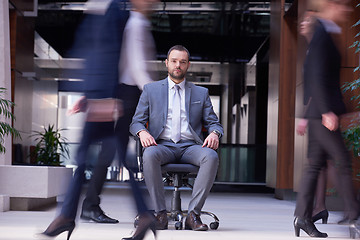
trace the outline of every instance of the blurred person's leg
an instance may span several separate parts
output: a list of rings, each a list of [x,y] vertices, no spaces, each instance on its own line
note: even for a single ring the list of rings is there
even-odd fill
[[[115,155],[115,148],[117,147],[119,156],[120,159],[125,160],[129,138],[129,127],[133,115],[135,111],[140,93],[139,87],[121,84],[119,85],[118,96],[123,102],[123,116],[117,120],[116,128],[117,146],[115,146],[115,141],[110,140],[104,141],[102,143],[101,151],[99,155],[99,160],[96,166],[88,187],[86,198],[84,199],[81,217],[85,219],[90,219],[100,223],[117,223],[118,221],[107,216],[103,212],[100,207],[100,203],[101,201],[100,196],[106,177],[108,167],[110,166]]]
[[[314,237],[327,237],[326,233],[319,232],[316,228],[312,220],[312,216],[315,192],[318,180],[319,174],[322,168],[326,166],[326,155],[324,150],[321,145],[320,141],[323,141],[320,133],[319,135],[319,128],[322,128],[321,120],[309,120],[308,125],[308,131],[309,135],[308,140],[308,156],[309,160],[308,164],[305,168],[303,174],[300,185],[300,189],[297,195],[296,207],[294,212],[295,218],[294,223],[295,235],[299,237],[300,229],[306,232],[309,236]]]
[[[312,221],[315,222],[321,219],[322,219],[322,223],[326,224],[328,219],[328,212],[326,208],[326,197],[327,177],[327,167],[323,167],[320,172],[318,178],[315,195],[315,199],[312,216]]]
[[[126,161],[126,156],[128,145],[130,133],[129,132],[129,126],[136,109],[137,104],[140,96],[140,91],[137,86],[133,86],[122,84],[118,85],[118,98],[122,100],[123,110],[123,117],[119,118],[116,124],[115,133],[117,140],[117,147],[119,160],[122,165],[126,167],[129,172],[130,177],[130,181],[129,181],[132,191],[138,213],[140,215],[149,210],[146,205],[142,194],[137,182],[134,178],[134,172],[131,167]]]
[[[322,151],[326,151],[326,153],[331,159],[332,163],[337,170],[337,177],[334,178],[336,187],[344,200],[344,207],[345,215],[353,220],[358,218],[358,204],[356,201],[354,193],[351,172],[351,161],[339,130],[335,131],[330,131],[322,125],[321,120],[311,120],[309,123],[309,157],[311,160],[308,167],[305,171],[300,191],[298,195],[298,200],[295,215],[307,219],[309,218],[312,211],[313,194],[314,194],[317,178],[320,170],[325,164],[325,159],[317,159],[317,156],[323,156]]]
[[[343,198],[344,204],[344,213],[350,220],[354,220],[358,218],[359,213],[358,211],[359,207],[355,197],[353,184],[352,179],[352,162],[339,129],[335,131],[330,131],[324,127],[320,128],[319,126],[318,137],[322,137],[322,141],[320,141],[321,146],[326,150],[336,170],[337,177],[334,178],[334,182],[337,190]]]
[[[45,231],[44,234],[48,236],[55,236],[59,234],[58,232],[69,231],[69,236],[76,225],[74,221],[77,213],[77,209],[80,196],[81,190],[82,185],[85,178],[84,173],[86,165],[86,160],[88,149],[91,143],[100,139],[108,137],[113,137],[113,130],[114,124],[113,122],[107,123],[101,123],[101,125],[98,123],[92,123],[86,122],[83,130],[83,134],[77,154],[76,158],[77,166],[73,177],[69,185],[60,214],[59,216],[55,218]]]
[[[92,220],[99,223],[118,223],[118,220],[108,217],[103,211],[100,207],[100,195],[102,191],[104,183],[106,179],[108,168],[111,164],[114,158],[116,149],[116,139],[112,137],[113,138],[107,138],[102,141],[101,150],[99,154],[97,164],[96,164],[87,189],[86,197],[83,202],[81,214],[81,218],[87,220]]]

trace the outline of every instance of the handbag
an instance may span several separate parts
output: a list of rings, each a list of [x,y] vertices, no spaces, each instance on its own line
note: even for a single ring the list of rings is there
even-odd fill
[[[116,121],[117,119],[123,115],[123,107],[122,102],[120,99],[110,98],[104,98],[102,99],[87,99],[87,114],[86,121],[89,122],[109,122]]]

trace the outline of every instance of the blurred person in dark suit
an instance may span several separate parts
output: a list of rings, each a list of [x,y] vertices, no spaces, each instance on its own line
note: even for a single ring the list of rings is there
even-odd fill
[[[329,174],[332,180],[336,175],[334,166],[331,163],[331,161],[327,161],[327,166],[324,166],[320,171],[317,183],[315,195],[315,199],[312,216],[312,220],[314,223],[322,218],[322,223],[326,224],[328,220],[329,213],[326,207],[326,194],[327,178]],[[299,26],[299,33],[305,38],[307,43],[310,43],[314,33],[316,22],[316,14],[319,10],[314,8],[306,11]],[[296,131],[298,135],[303,136],[305,135],[308,122],[307,118],[301,118],[297,126]],[[305,106],[310,102],[304,102]],[[304,107],[307,109],[307,106]]]
[[[336,185],[344,200],[345,212],[348,218],[355,221],[358,217],[359,212],[353,189],[351,170],[351,161],[339,129],[339,116],[346,112],[340,88],[340,71],[341,57],[335,40],[341,33],[341,29],[337,24],[347,21],[347,16],[353,9],[349,6],[350,0],[324,0],[317,19],[314,33],[309,45],[308,51],[304,65],[304,102],[308,104],[305,114],[305,118],[308,119],[309,136],[308,151],[309,163],[305,170],[302,178],[301,185],[296,204],[294,225],[296,237],[300,235],[300,229],[304,230],[310,237],[318,237],[325,238],[328,234],[318,231],[312,221],[313,206],[315,190],[320,170],[325,166],[328,158],[333,162],[337,169]]]
[[[120,70],[119,73],[118,98],[122,100],[123,110],[123,116],[117,120],[115,128],[115,136],[118,142],[117,144],[118,156],[122,161],[125,166],[129,169],[128,163],[125,161],[129,138],[129,126],[134,113],[142,90],[144,85],[153,81],[156,77],[150,70],[147,61],[155,59],[155,44],[151,32],[151,24],[148,18],[151,9],[142,7],[135,4],[124,29],[122,46],[119,66]],[[111,161],[102,160],[104,155],[107,154],[113,150],[112,145],[107,143],[107,141],[103,141],[99,158],[99,163],[97,164],[89,184],[86,196],[83,202],[82,211],[80,217],[85,220],[92,220],[99,223],[117,223],[118,221],[105,215],[100,206],[100,195],[105,181],[108,167],[111,163]]]
[[[73,112],[85,110],[91,102],[90,99],[96,99],[119,98],[119,84],[119,63],[122,46],[123,34],[130,12],[126,11],[126,1],[122,0],[112,0],[107,6],[105,14],[95,14],[91,13],[87,15],[79,29],[77,40],[75,43],[74,51],[78,51],[85,59],[84,80],[85,78],[85,97],[80,100],[72,110]],[[84,127],[82,139],[76,156],[77,166],[74,176],[71,182],[59,215],[52,222],[42,234],[49,237],[55,237],[62,233],[68,231],[68,240],[75,226],[75,221],[79,199],[84,178],[84,172],[86,164],[86,154],[91,143],[99,141],[104,141],[109,151],[104,151],[103,157],[104,161],[111,161],[115,154],[116,150],[121,151],[120,145],[117,138],[114,133],[115,122],[112,120],[89,120],[89,113]],[[155,235],[155,219],[153,215],[149,213],[139,188],[132,174],[130,174],[130,182],[138,213],[140,217],[138,227],[132,237],[122,239],[126,240],[135,239],[142,240],[147,230],[152,229]],[[147,10],[155,0],[131,0],[133,6],[139,10]],[[99,0],[100,6],[104,6],[105,1]]]

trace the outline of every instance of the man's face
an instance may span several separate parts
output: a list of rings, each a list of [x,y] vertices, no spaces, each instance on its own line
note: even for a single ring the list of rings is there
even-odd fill
[[[171,79],[175,81],[176,82],[181,82],[184,78],[187,71],[190,65],[187,52],[183,51],[174,50],[170,52],[168,59],[167,58],[165,62],[167,69],[168,67],[168,74],[170,75]]]

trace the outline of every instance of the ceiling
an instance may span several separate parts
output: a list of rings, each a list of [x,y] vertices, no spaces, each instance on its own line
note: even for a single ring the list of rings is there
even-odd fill
[[[264,1],[249,0],[235,1],[170,1],[166,0],[157,5],[152,16],[152,31],[154,36],[157,49],[157,55],[158,59],[164,59],[169,48],[176,44],[182,44],[188,48],[192,56],[192,60],[227,62],[248,62],[269,34],[270,18],[270,1]],[[39,35],[63,57],[67,57],[67,53],[72,44],[75,32],[78,25],[84,16],[83,11],[86,0],[38,0],[38,14],[35,27]],[[287,1],[287,7],[289,7],[292,1]]]

